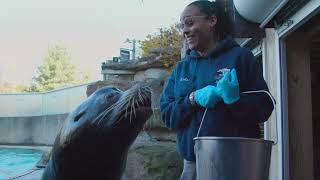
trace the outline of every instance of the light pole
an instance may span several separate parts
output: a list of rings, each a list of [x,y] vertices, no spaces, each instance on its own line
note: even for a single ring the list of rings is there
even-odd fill
[[[136,48],[136,41],[137,43],[136,39],[132,39],[132,40],[128,38],[127,38],[125,42],[126,43],[132,43],[132,59],[135,60]]]

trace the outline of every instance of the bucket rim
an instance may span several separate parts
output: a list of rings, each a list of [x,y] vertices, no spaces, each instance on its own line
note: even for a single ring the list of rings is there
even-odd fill
[[[222,140],[236,140],[249,141],[264,142],[272,143],[273,144],[274,142],[269,140],[261,139],[254,138],[238,137],[224,137],[208,136],[202,136],[200,137],[196,137],[192,139],[195,140]]]

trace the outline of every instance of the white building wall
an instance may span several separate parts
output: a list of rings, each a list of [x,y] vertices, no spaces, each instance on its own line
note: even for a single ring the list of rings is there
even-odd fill
[[[7,117],[26,116],[24,115],[32,116],[30,115],[36,116],[40,116],[42,113],[42,107],[41,109],[42,101],[42,93],[37,94],[33,93],[31,94],[0,94],[0,117]]]
[[[43,93],[6,94],[0,94],[0,144],[34,145],[52,145],[58,132],[64,123],[67,116],[73,109],[86,99],[87,84],[56,90]]]
[[[86,99],[86,92],[88,84],[78,86],[70,87],[52,91],[41,93],[33,93],[11,94],[0,94],[0,117],[15,117],[38,116],[64,114],[69,112],[73,110],[79,104]]]

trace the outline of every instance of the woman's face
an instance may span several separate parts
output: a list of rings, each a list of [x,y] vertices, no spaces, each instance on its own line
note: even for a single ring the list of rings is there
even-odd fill
[[[180,18],[182,31],[183,31],[183,35],[191,50],[202,51],[206,51],[210,47],[210,43],[212,43],[213,39],[213,34],[212,30],[216,23],[216,17],[214,16],[209,17],[202,13],[198,7],[194,6],[190,5],[192,6],[187,6],[182,13]]]

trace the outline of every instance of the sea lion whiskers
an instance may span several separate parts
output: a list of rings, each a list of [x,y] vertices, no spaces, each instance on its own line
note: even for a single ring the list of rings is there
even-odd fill
[[[127,105],[125,110],[125,114],[124,114],[126,118],[127,116],[127,111],[130,104],[131,103],[127,103]],[[129,100],[130,100],[130,99],[129,98]]]
[[[132,115],[137,116],[136,113],[136,109],[141,107],[141,103],[142,105],[146,100],[147,98],[145,93],[141,92],[140,88],[137,92],[137,95],[132,95],[129,97],[128,98],[129,103],[127,103],[127,106],[124,114],[120,117],[118,121],[119,121],[124,118],[122,117],[127,117],[128,115],[129,114],[130,116],[129,120],[131,124]],[[130,114],[128,112],[129,106],[131,106],[130,109]]]
[[[98,125],[102,119],[103,120],[106,116],[107,114],[108,116],[109,112],[112,112],[110,111],[114,108],[115,104],[113,104],[107,108],[96,117],[93,121],[94,122],[98,121]]]
[[[151,93],[151,89],[147,86],[145,85],[141,85],[143,86],[138,86],[134,87],[134,89],[130,91],[125,91],[121,98],[122,100],[123,101],[118,101],[110,106],[100,114],[99,115],[94,121],[94,122],[98,122],[99,125],[103,120],[103,119],[107,118],[112,115],[112,110],[115,109],[122,111],[124,111],[116,121],[119,121],[125,117],[126,119],[128,116],[131,124],[132,118],[134,115],[136,118],[136,109],[138,108],[145,103],[148,99],[148,93]]]
[[[142,102],[146,101],[147,97],[148,96],[144,93],[151,93],[151,89],[148,87],[144,87],[140,88],[144,90],[144,92],[141,92],[141,89],[140,92],[142,94],[141,98],[142,96],[142,101],[141,99]]]
[[[136,108],[140,108],[140,106],[138,101],[134,96],[133,101],[133,103],[132,108],[133,106],[133,111],[135,118],[137,116],[136,113]],[[131,122],[131,116],[130,118],[130,124]],[[135,107],[136,104],[137,107]]]
[[[144,101],[146,101],[146,97],[147,98],[145,93],[140,90],[139,93],[139,97],[142,104]],[[147,93],[149,92],[151,91],[147,91]]]
[[[134,99],[136,98],[133,97],[131,102],[130,115],[129,121],[131,124],[132,113],[135,109],[134,106],[135,102],[134,104]]]
[[[141,94],[141,93],[140,89],[138,93],[138,98],[140,99],[137,99],[141,101],[140,102],[144,99],[143,98]]]
[[[108,118],[111,114],[111,113],[114,108],[118,109],[122,108],[123,105],[127,103],[126,102],[128,100],[123,101],[119,101],[111,105],[97,116],[92,122],[95,123],[99,124],[104,121],[102,120],[106,118],[106,117]]]
[[[128,114],[129,106],[132,105],[132,98],[135,96],[130,95],[130,96],[123,99],[123,101],[118,101],[118,102],[111,105],[107,110],[108,111],[104,111],[104,116],[100,116],[99,121],[98,119],[99,123],[104,121],[102,120],[106,117],[109,118],[107,117],[111,116],[113,108],[114,109],[116,109],[122,112],[123,111],[125,112],[120,116],[117,117],[119,118],[113,118],[118,120],[115,120],[115,122],[112,122],[115,124],[124,117],[127,117],[129,113]]]
[[[106,109],[97,116],[93,121],[94,122],[98,121],[99,124],[100,122],[100,120],[104,118],[110,111],[111,109],[111,105],[110,107]]]
[[[126,118],[128,114],[128,109],[130,105],[130,112],[129,116],[130,114],[129,120],[131,124],[132,112],[134,112],[136,118],[135,105],[135,97],[133,96],[131,96],[127,99],[129,99],[129,103],[128,101],[125,111],[125,113],[121,116],[120,117],[118,121],[120,121],[124,117]]]
[[[150,89],[145,87],[142,87],[142,88],[138,90],[137,95],[138,93],[138,98],[137,100],[134,96],[133,102],[134,100],[134,104],[132,105],[135,117],[136,117],[136,113],[135,109],[138,108],[140,108],[140,104],[143,104],[146,100],[147,96],[146,98],[147,95],[141,91],[141,89],[146,90],[144,91],[150,92]],[[134,106],[136,105],[137,107]]]

